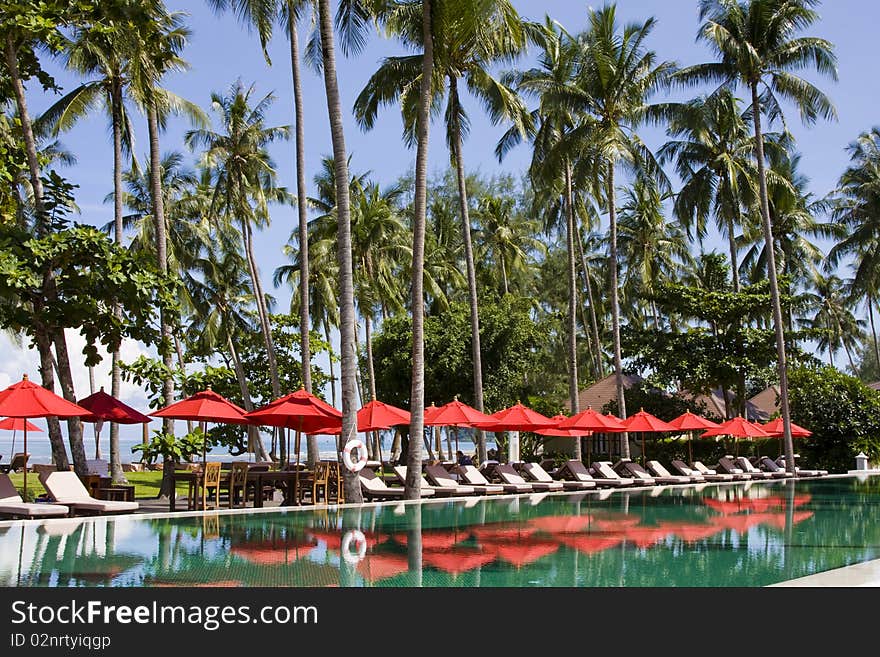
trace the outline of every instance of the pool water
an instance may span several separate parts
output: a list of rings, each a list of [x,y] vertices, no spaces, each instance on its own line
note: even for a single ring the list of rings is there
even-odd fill
[[[11,586],[444,586],[448,587],[739,586],[766,585],[880,557],[880,478],[847,478],[683,487],[625,492],[484,498],[338,508],[148,518],[128,517],[7,523],[0,527],[0,585]]]

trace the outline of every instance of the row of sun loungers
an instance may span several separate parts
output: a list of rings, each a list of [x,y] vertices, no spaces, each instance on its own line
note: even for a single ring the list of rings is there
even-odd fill
[[[40,477],[41,482],[46,490],[52,503],[28,503],[23,500],[7,474],[0,472],[0,517],[30,519],[60,517],[94,514],[113,514],[133,512],[139,508],[138,503],[132,502],[101,500],[92,497],[77,475],[71,471],[56,471]]]
[[[756,468],[747,458],[727,456],[720,459],[716,471],[697,461],[689,465],[679,459],[671,461],[674,474],[657,460],[646,461],[645,467],[626,458],[613,465],[611,461],[595,461],[589,468],[578,460],[567,461],[551,475],[539,463],[504,464],[493,462],[485,463],[481,469],[472,465],[454,466],[449,470],[440,465],[426,465],[421,484],[422,497],[442,497],[455,496],[583,491],[599,488],[615,488],[664,485],[682,485],[696,483],[785,479],[795,477],[827,475],[827,471],[798,469],[797,476],[787,472],[784,467],[766,456],[758,461],[763,469]],[[390,486],[367,467],[360,472],[360,479],[365,497],[371,500],[402,499],[407,476],[407,466],[395,466],[391,469],[399,486]]]

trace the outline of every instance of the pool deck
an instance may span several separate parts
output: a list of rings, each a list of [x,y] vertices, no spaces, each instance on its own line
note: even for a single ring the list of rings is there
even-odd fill
[[[864,562],[830,570],[772,585],[774,587],[880,587],[880,559]]]

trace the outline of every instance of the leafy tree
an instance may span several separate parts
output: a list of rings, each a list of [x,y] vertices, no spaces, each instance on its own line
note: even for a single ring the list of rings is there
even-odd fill
[[[873,463],[880,459],[880,392],[870,389],[857,379],[828,366],[792,368],[791,377],[791,398],[792,421],[812,431],[813,436],[798,439],[799,449],[807,463],[834,471],[846,471],[854,467],[854,458],[860,451],[865,453]]]

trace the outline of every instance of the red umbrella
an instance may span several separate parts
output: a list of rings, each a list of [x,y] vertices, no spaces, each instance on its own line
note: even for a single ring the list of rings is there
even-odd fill
[[[295,438],[295,448],[297,456],[297,466],[299,465],[301,433],[322,433],[337,430],[341,431],[342,412],[302,388],[299,390],[277,399],[263,407],[246,414],[247,419],[254,424],[260,424],[297,430]],[[294,486],[299,490],[299,467],[297,467]],[[289,448],[287,459],[289,464]]]
[[[572,429],[593,431],[605,433],[622,432],[627,431],[621,420],[611,415],[603,415],[590,408],[568,418],[557,425],[556,429]]]
[[[691,432],[698,430],[717,428],[718,424],[693,413],[687,411],[668,423],[676,429],[682,431],[687,431],[689,436],[688,444],[689,454],[689,462],[693,462],[691,439]]]
[[[719,425],[715,428],[711,428],[703,433],[703,437],[709,437],[721,435],[729,435],[735,438],[754,438],[758,437],[763,438],[771,437],[767,432],[740,416],[738,416]]]
[[[530,409],[519,402],[515,405],[492,414],[488,422],[475,422],[474,426],[492,431],[533,431],[539,429],[548,429],[556,426],[556,422],[537,412]]]
[[[196,421],[206,424],[207,422],[233,424],[241,425],[250,424],[249,420],[245,417],[246,411],[240,407],[213,391],[209,387],[205,390],[201,391],[152,413],[152,417]],[[206,439],[203,443],[203,469],[206,459]]]
[[[642,408],[640,411],[622,421],[627,430],[631,432],[640,432],[641,436],[642,450],[642,462],[646,461],[645,438],[645,432],[668,432],[677,430],[673,426],[647,412]]]
[[[357,419],[358,431],[363,432],[369,432],[384,429],[388,429],[394,426],[407,425],[410,423],[410,412],[374,399],[367,404],[357,412]]]
[[[783,420],[781,417],[770,421],[763,425],[761,425],[763,430],[769,435],[775,437],[782,437],[784,433]],[[791,433],[792,437],[807,437],[813,434],[812,432],[792,422],[790,424]]]
[[[87,415],[88,411],[74,403],[66,400],[43,387],[29,381],[26,373],[20,382],[11,385],[4,390],[0,392],[0,415],[14,418],[57,417],[76,417]],[[27,435],[28,427],[25,423],[23,433],[24,453],[27,454]],[[24,467],[23,498],[27,493],[27,467]]]
[[[120,401],[105,392],[103,386],[100,390],[85,398],[78,401],[79,405],[89,410],[91,414],[81,417],[82,422],[96,423],[96,454],[97,454],[101,423],[108,420],[120,424],[148,424],[152,419]]]
[[[590,430],[549,428],[547,429],[539,429],[535,430],[535,433],[540,435],[554,437],[573,437],[590,436],[593,432]],[[560,414],[550,418],[558,427],[558,425],[569,418],[564,415]]]
[[[424,426],[469,427],[474,428],[478,423],[495,421],[491,416],[483,413],[459,401],[456,395],[454,400],[438,408],[433,405],[425,410]],[[456,431],[456,451],[458,448],[458,435]]]
[[[14,456],[15,442],[15,435],[17,431],[23,431],[40,432],[44,431],[40,427],[22,418],[5,418],[0,423],[0,429],[13,431],[13,435],[11,448],[11,452]]]

